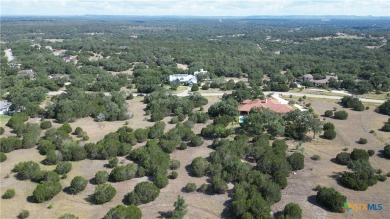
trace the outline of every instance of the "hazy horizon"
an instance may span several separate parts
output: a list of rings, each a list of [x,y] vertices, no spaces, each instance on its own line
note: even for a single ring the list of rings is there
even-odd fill
[[[229,16],[233,17],[252,16],[372,16],[377,17],[390,16],[390,1],[384,0],[357,0],[353,1],[347,0],[249,0],[245,1],[233,0],[218,0],[214,1],[196,0],[181,1],[177,0],[162,0],[158,1],[148,0],[108,0],[102,1],[90,0],[1,0],[1,16],[72,16],[95,15],[139,16]]]

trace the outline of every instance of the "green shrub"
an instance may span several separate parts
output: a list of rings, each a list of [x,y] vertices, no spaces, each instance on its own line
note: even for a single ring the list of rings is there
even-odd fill
[[[197,177],[201,177],[204,176],[208,168],[209,164],[206,159],[201,157],[197,157],[196,159],[195,157],[191,164],[192,174]]]
[[[58,218],[61,219],[80,219],[78,217],[72,214],[67,213],[62,215]]]
[[[334,118],[337,119],[342,120],[346,120],[348,117],[348,113],[345,111],[336,111],[334,114]]]
[[[84,190],[86,187],[88,183],[88,180],[81,176],[77,176],[73,178],[70,185],[70,191],[72,194],[76,194]]]
[[[373,150],[367,150],[368,153],[370,157],[374,155],[375,153],[375,151]]]
[[[72,166],[71,162],[67,161],[61,161],[63,162],[59,162],[56,167],[54,171],[58,173],[59,174],[66,174],[70,172],[72,168]]]
[[[337,154],[336,159],[337,163],[342,165],[346,165],[350,162],[351,158],[350,159],[351,154],[346,152],[340,152],[342,153]]]
[[[27,210],[22,210],[17,217],[19,218],[17,219],[24,219],[29,217],[29,211]]]
[[[388,158],[389,160],[390,158],[390,145],[386,145],[384,148],[383,152],[384,156]]]
[[[146,174],[145,168],[141,166],[139,168],[138,166],[137,175],[139,177],[144,177]]]
[[[326,110],[324,114],[325,117],[332,117],[333,115],[333,111],[331,110]]]
[[[96,204],[102,204],[110,201],[115,197],[116,193],[116,189],[112,186],[110,184],[104,183],[105,184],[100,184],[96,187],[94,192],[93,195],[94,200]]]
[[[118,164],[118,158],[117,157],[113,157],[109,159],[109,166],[112,168],[116,167]]]
[[[67,133],[71,133],[72,131],[72,129],[69,123],[65,122],[60,128],[57,129],[63,131]]]
[[[313,160],[317,160],[315,161],[320,160],[321,160],[321,159],[320,155],[314,155],[310,158]]]
[[[191,138],[190,143],[190,145],[194,147],[199,146],[203,144],[203,138],[199,136],[195,135],[194,134]]]
[[[294,203],[290,203],[286,205],[283,212],[285,217],[286,218],[297,219],[301,219],[302,217],[302,210],[298,204]]]
[[[12,187],[11,189],[7,189],[5,193],[2,195],[2,199],[9,199],[13,198],[15,194],[15,191]]]
[[[115,207],[110,209],[103,219],[141,219],[142,217],[142,213],[140,209],[137,206],[133,205],[127,206],[121,205],[119,205]]]
[[[386,132],[390,132],[390,123],[388,122],[386,123],[385,123],[381,129],[382,131]]]
[[[118,166],[114,168],[113,169],[110,174],[110,178],[115,182],[126,181],[124,180],[129,180],[135,177],[137,172],[137,165],[132,163],[130,163],[124,166]]]
[[[0,127],[0,135],[3,135],[5,131],[4,127]]]
[[[170,169],[173,170],[178,170],[176,169],[180,168],[180,161],[178,160],[171,160],[170,163]]]
[[[176,171],[172,171],[170,175],[171,180],[172,179],[176,179],[178,177],[178,173]]]
[[[160,190],[156,185],[150,182],[141,182],[136,185],[133,192],[132,192],[127,195],[127,199],[129,203],[130,204],[137,205],[149,203],[149,202],[153,201],[159,196]]]
[[[318,191],[316,197],[318,202],[328,208],[330,211],[342,213],[344,211],[343,208],[343,204],[347,202],[347,197],[341,194],[333,188],[331,188],[321,187]]]
[[[198,192],[204,193],[209,189],[209,185],[207,184],[203,184],[199,187]]]
[[[369,157],[369,156],[368,152],[362,149],[360,149],[354,148],[352,152],[351,153],[351,159],[354,160],[359,160],[359,159],[368,161]]]
[[[330,122],[325,123],[323,125],[323,129],[324,131],[329,130],[334,130],[335,128],[334,124]]]
[[[185,187],[183,189],[184,191],[190,193],[190,192],[194,192],[196,189],[197,188],[195,183],[187,183]]]
[[[48,181],[50,182],[45,182],[41,184],[39,184],[33,192],[33,196],[36,202],[41,203],[43,202],[51,199],[56,195],[62,190],[62,187],[60,183],[58,182],[52,181]]]
[[[325,139],[331,140],[335,138],[336,136],[336,132],[333,130],[325,130],[323,135]]]
[[[187,149],[188,146],[187,145],[185,142],[182,142],[179,147],[180,150],[184,150]]]
[[[287,159],[291,166],[293,171],[297,170],[300,170],[304,168],[304,155],[300,153],[296,152],[294,153],[287,158],[289,159]]]
[[[95,176],[94,181],[96,184],[102,184],[107,182],[109,177],[109,173],[106,171],[100,171],[96,172]]]
[[[210,185],[210,188],[214,193],[219,194],[223,194],[227,191],[228,187],[227,183],[222,179],[219,177],[214,177],[213,176],[212,181]]]
[[[43,129],[47,129],[52,127],[52,123],[49,121],[42,121],[40,124],[40,128]]]
[[[73,134],[74,134],[78,137],[82,137],[84,133],[83,129],[79,127],[76,127],[76,128]]]
[[[168,185],[169,181],[166,173],[162,172],[159,172],[154,176],[153,181],[156,186],[161,189],[162,188],[163,188]]]
[[[21,180],[33,179],[38,176],[39,173],[41,172],[39,164],[35,162],[31,161],[27,161],[25,162],[21,162],[15,165],[15,166],[12,171],[17,173],[17,178]]]
[[[383,182],[387,180],[385,179],[387,179],[385,175],[377,175],[376,178],[377,180]]]
[[[367,139],[363,138],[360,138],[358,142],[360,144],[366,144],[367,143]]]
[[[0,153],[0,162],[3,162],[7,160],[7,157],[5,153],[1,152]]]

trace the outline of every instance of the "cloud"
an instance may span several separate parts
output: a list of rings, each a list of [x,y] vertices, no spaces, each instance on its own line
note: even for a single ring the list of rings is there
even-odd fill
[[[224,16],[269,15],[363,15],[390,16],[390,0],[287,0],[216,0],[212,1],[208,0],[108,0],[1,0],[1,11],[2,15],[77,15],[90,14],[113,15],[190,15],[211,16],[209,15]]]

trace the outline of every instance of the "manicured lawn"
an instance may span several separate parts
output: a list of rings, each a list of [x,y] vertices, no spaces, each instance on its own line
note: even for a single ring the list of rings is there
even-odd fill
[[[5,126],[5,125],[11,117],[12,116],[4,115],[0,115],[0,126]]]

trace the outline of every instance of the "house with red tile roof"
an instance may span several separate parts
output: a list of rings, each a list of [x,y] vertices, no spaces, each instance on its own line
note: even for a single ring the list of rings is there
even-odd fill
[[[293,110],[293,109],[290,105],[286,104],[282,104],[280,103],[276,100],[272,98],[267,98],[262,100],[258,99],[252,100],[244,100],[238,107],[238,111],[241,113],[248,114],[252,108],[257,107],[261,107],[269,109],[279,114],[285,114]]]

